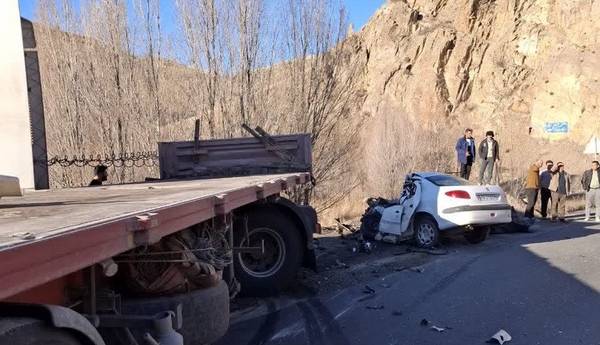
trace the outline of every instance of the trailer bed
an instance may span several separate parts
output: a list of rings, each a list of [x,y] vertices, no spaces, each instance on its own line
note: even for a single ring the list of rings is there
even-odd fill
[[[263,198],[277,194],[292,186],[309,182],[311,176],[307,173],[294,173],[201,180],[159,182],[30,192],[23,197],[0,199],[0,295],[1,299],[76,271],[138,246],[156,242],[165,236]]]

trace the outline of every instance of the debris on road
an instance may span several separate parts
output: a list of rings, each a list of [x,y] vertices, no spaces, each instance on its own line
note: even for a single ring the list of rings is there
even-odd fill
[[[413,267],[409,269],[412,271],[418,273],[423,273],[424,271],[425,270],[421,267]]]
[[[512,338],[508,332],[502,329],[501,329],[488,340],[487,343],[495,344],[499,344],[501,345],[512,340]]]
[[[382,305],[376,305],[372,306],[366,306],[366,309],[373,310],[383,310],[384,308],[384,306]]]
[[[326,232],[318,235],[314,242],[318,266],[317,271],[303,270],[304,275],[301,283],[316,290],[331,291],[338,290],[354,284],[359,292],[367,284],[378,290],[382,288],[380,284],[389,282],[379,280],[389,274],[406,270],[410,267],[420,266],[428,261],[427,254],[415,253],[408,253],[402,256],[394,256],[394,252],[403,252],[408,245],[393,245],[366,240],[359,231],[351,234],[345,231],[343,239],[338,236],[335,225],[329,228],[324,228]],[[349,222],[353,227],[358,228],[358,222]]]
[[[403,314],[404,313],[400,311],[394,310],[392,313],[393,316],[402,316]]]
[[[362,240],[362,241],[359,242],[359,252],[363,252],[369,254],[372,252],[373,248],[373,246],[371,242]]]
[[[413,247],[409,247],[406,249],[406,253],[424,253],[432,255],[447,255],[448,251],[444,249],[434,248],[423,248]]]
[[[374,294],[376,291],[368,285],[365,285],[364,290],[363,288],[363,293],[370,294]]]
[[[9,236],[13,237],[18,238],[22,240],[32,240],[36,238],[36,235],[30,232],[16,232]]]
[[[373,244],[371,242],[364,240],[361,235],[360,237],[357,241],[357,245],[352,248],[352,252],[355,253],[364,253],[371,254],[374,248]]]
[[[431,329],[441,333],[442,332],[446,331],[447,329],[448,328],[439,327],[434,325],[434,326],[431,327]]]
[[[368,295],[359,299],[358,298],[358,302],[361,302],[375,298],[376,296],[375,294],[371,294],[369,295]]]
[[[426,319],[422,319],[420,323],[421,326],[428,326],[430,323],[431,322]]]
[[[356,232],[358,230],[352,226],[353,225],[342,223],[341,220],[338,218],[335,219],[335,220],[337,227],[337,231],[340,236],[340,237],[344,238],[344,232],[346,231],[352,234]]]
[[[535,232],[535,220],[524,216],[523,212],[517,212],[513,207],[511,210],[512,223],[496,225],[492,227],[492,233],[511,233],[522,232],[520,233],[529,232]]]
[[[338,268],[342,269],[346,269],[350,267],[350,266],[338,259],[336,259],[336,264]]]

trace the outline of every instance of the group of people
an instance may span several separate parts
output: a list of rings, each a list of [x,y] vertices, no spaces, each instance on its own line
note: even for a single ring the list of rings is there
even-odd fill
[[[477,148],[473,134],[472,128],[467,128],[462,137],[458,139],[455,149],[456,149],[458,161],[460,165],[460,177],[469,181],[472,167],[478,155],[480,164],[479,175],[479,182],[481,185],[486,184],[490,184],[493,176],[494,168],[496,162],[500,161],[499,143],[495,140],[493,131],[486,131],[486,139],[482,140]]]
[[[551,202],[550,213],[551,220],[565,222],[566,206],[566,197],[571,193],[571,179],[569,174],[565,170],[565,164],[557,161],[556,166],[552,160],[546,161],[546,170],[539,172],[544,164],[543,160],[539,160],[529,167],[525,188],[528,202],[525,215],[533,219],[535,206],[539,192],[541,201],[541,214],[544,219],[548,216],[548,203]],[[600,163],[594,160],[590,169],[585,171],[582,176],[581,181],[582,189],[586,192],[585,221],[590,221],[592,205],[595,205],[595,221],[600,223]]]
[[[565,222],[566,206],[566,197],[571,193],[571,180],[569,175],[565,170],[565,164],[561,162],[546,161],[546,170],[539,172],[544,164],[543,160],[538,160],[529,168],[525,186],[528,203],[525,216],[534,218],[534,209],[539,193],[541,201],[541,214],[544,219],[548,216],[548,207],[550,202],[550,219]],[[460,166],[460,177],[469,180],[472,168],[478,156],[480,165],[478,179],[480,185],[491,184],[495,164],[500,160],[499,143],[495,140],[493,131],[487,131],[485,139],[477,146],[471,128],[467,128],[463,136],[458,139],[455,148]],[[582,187],[586,194],[585,220],[590,221],[592,205],[595,205],[595,221],[600,223],[600,174],[598,161],[593,161],[591,169],[585,171],[581,180]]]

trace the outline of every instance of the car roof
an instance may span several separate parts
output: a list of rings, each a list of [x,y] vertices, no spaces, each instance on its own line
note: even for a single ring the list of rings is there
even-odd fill
[[[451,175],[443,173],[437,172],[416,172],[412,174],[419,176],[423,178],[426,178],[434,176],[451,176]]]

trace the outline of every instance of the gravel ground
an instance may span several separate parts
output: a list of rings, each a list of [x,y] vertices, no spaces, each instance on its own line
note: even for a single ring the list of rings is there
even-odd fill
[[[307,299],[320,295],[334,293],[352,285],[366,285],[368,281],[374,289],[387,288],[385,277],[391,273],[406,270],[421,271],[420,266],[428,262],[432,255],[427,253],[419,252],[408,244],[391,244],[371,241],[371,252],[366,252],[361,249],[360,235],[346,230],[341,234],[335,229],[324,229],[324,233],[315,236],[317,263],[317,270],[303,269],[298,275],[298,283],[280,296],[266,299],[243,297],[236,298],[232,303],[232,319],[233,323],[262,315],[272,311],[274,305],[279,309],[303,299]],[[444,252],[435,252],[439,254]]]
[[[427,261],[428,254],[408,251],[412,248],[406,244],[397,245],[380,242],[370,242],[371,252],[361,252],[360,235],[345,233],[343,237],[336,232],[322,234],[316,238],[317,247],[316,251],[318,268],[317,272],[306,270],[302,272],[301,283],[316,294],[333,292],[351,285],[355,285],[385,276],[394,271],[400,271],[421,265]]]

